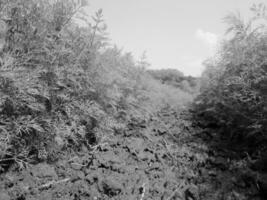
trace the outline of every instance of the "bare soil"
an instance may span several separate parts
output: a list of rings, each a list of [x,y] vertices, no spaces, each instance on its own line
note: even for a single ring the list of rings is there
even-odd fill
[[[167,108],[143,124],[133,124],[123,133],[115,135],[103,143],[97,145],[89,151],[85,149],[79,153],[70,152],[61,157],[58,161],[51,163],[41,163],[34,165],[30,165],[23,169],[12,168],[0,175],[0,200],[100,200],[213,200],[220,199],[224,200],[261,199],[258,186],[255,180],[256,172],[247,169],[244,162],[232,152],[220,147],[216,141],[211,139],[210,130],[205,129],[195,126],[191,119],[191,114],[187,111],[177,111]]]

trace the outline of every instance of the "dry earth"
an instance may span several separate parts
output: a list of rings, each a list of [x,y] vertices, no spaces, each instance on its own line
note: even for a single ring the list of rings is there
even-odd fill
[[[211,140],[209,130],[194,126],[191,119],[191,114],[187,111],[177,111],[166,108],[147,122],[139,123],[132,123],[128,125],[128,130],[111,138],[96,146],[90,151],[83,150],[79,153],[70,152],[54,163],[40,163],[36,165],[30,165],[26,168],[19,170],[11,168],[8,172],[0,174],[0,200],[48,200],[52,199],[59,200],[151,200],[214,200],[218,199],[227,200],[260,199],[254,172],[246,169],[243,162],[234,155],[229,157],[229,152],[217,145],[216,140]]]

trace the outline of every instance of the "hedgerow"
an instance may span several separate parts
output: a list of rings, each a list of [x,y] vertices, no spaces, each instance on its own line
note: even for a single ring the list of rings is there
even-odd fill
[[[231,14],[226,17],[225,20],[229,27],[227,31],[229,37],[223,41],[215,57],[206,61],[206,70],[202,76],[202,84],[201,95],[196,99],[195,108],[199,117],[205,121],[205,126],[211,126],[219,128],[222,136],[237,144],[242,145],[250,152],[254,153],[258,152],[260,148],[265,146],[267,137],[266,133],[267,127],[266,118],[267,120],[267,95],[266,91],[267,85],[267,54],[266,9],[264,5],[253,5],[252,10],[254,16],[245,23],[239,14]]]
[[[91,20],[86,13],[87,1],[83,0],[5,0],[0,3],[1,28],[0,72],[0,167],[7,168],[13,163],[18,163],[21,167],[29,163],[45,161],[54,162],[64,150],[69,149],[74,151],[84,149],[90,150],[107,138],[117,134],[123,134],[129,121],[134,120],[137,124],[149,119],[149,117],[164,105],[170,103],[170,98],[164,97],[167,88],[164,89],[165,93],[157,93],[157,88],[153,79],[145,73],[145,60],[138,62],[128,53],[124,53],[118,48],[109,44],[102,10],[96,11]],[[155,94],[158,100],[154,101]]]

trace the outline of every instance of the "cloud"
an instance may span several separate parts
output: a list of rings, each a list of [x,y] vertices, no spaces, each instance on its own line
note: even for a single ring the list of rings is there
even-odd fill
[[[200,39],[201,40],[205,43],[211,48],[214,48],[216,45],[219,39],[219,36],[213,33],[207,31],[201,30],[203,29],[198,29],[195,34],[196,38]]]

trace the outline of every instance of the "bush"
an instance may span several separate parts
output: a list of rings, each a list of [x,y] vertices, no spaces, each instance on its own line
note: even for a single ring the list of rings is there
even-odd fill
[[[266,19],[263,3],[257,6],[255,5],[251,8],[255,15],[248,23],[242,21],[240,15],[236,15],[232,14],[226,17],[225,21],[229,24],[229,28],[227,32],[232,33],[231,37],[223,42],[216,58],[208,60],[206,63],[207,68],[202,77],[202,83],[201,94],[197,99],[195,109],[198,115],[207,122],[216,126],[221,129],[223,136],[253,149],[257,149],[262,144],[266,142],[267,137],[266,133],[267,101],[266,97],[267,63],[267,37],[265,25],[257,26],[260,20]]]
[[[175,101],[170,94],[175,92],[179,95],[180,90],[172,88],[170,92],[166,92],[167,87],[163,86],[146,74],[145,70],[146,62],[136,62],[130,53],[123,53],[118,48],[107,45],[108,40],[102,10],[97,11],[90,21],[83,11],[87,4],[85,0],[59,0],[55,1],[33,0],[5,0],[0,3],[0,14],[5,30],[0,33],[2,44],[0,55],[1,59],[0,69],[1,73],[0,78],[0,167],[8,167],[14,162],[23,167],[26,163],[45,161],[55,161],[63,150],[67,148],[74,150],[86,149],[90,150],[91,148],[114,134],[122,133],[127,129],[127,125],[133,119],[137,124],[147,120],[154,113],[165,105]],[[192,97],[184,93],[180,99]],[[154,102],[154,95],[161,100]],[[157,89],[163,92],[158,93]]]

